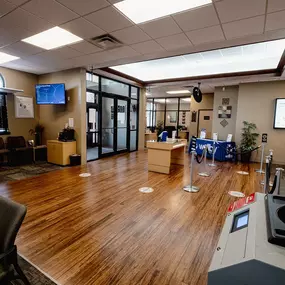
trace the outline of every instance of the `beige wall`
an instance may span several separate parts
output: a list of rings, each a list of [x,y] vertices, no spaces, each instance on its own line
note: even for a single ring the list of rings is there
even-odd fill
[[[35,119],[21,119],[15,118],[14,95],[8,93],[7,98],[8,123],[10,132],[11,132],[10,136],[23,136],[26,140],[35,138],[29,134],[29,130],[34,127],[37,122],[38,122],[39,114],[37,106],[35,102],[35,86],[37,83],[37,76],[35,75],[10,69],[0,67],[0,72],[3,76],[5,80],[6,87],[11,88],[24,90],[24,93],[18,93],[18,95],[25,96],[34,97],[34,105]],[[7,136],[0,136],[5,140]]]
[[[40,122],[45,126],[44,141],[53,139],[57,139],[58,135],[70,118],[74,118],[74,128],[76,133],[77,147],[77,151],[82,157],[82,163],[85,163],[86,159],[86,83],[86,73],[85,69],[80,69],[78,68],[39,76],[39,84],[58,83],[65,83],[67,101],[67,105],[42,105],[39,107],[40,111]]]
[[[274,162],[277,163],[285,164],[285,153],[284,149],[285,141],[285,130],[274,130],[273,127],[274,114],[275,98],[285,98],[285,81],[281,82],[272,82],[248,84],[241,84],[239,88],[239,97],[237,110],[236,133],[236,141],[238,145],[240,143],[240,139],[242,124],[244,120],[255,123],[257,124],[259,134],[268,133],[268,143],[266,146],[266,155],[271,147],[274,151]],[[261,154],[252,156],[254,160],[258,161]],[[258,143],[260,144],[261,140],[261,136]]]
[[[190,114],[190,118],[191,120],[192,112],[195,111],[197,112],[197,118],[196,122],[190,122],[190,126],[189,130],[190,132],[190,136],[197,136],[197,132],[198,116],[198,110],[203,109],[213,109],[214,103],[214,94],[203,94],[203,98],[201,103],[197,103],[192,97],[190,109],[191,110]]]
[[[214,106],[213,123],[212,132],[214,133],[218,133],[218,136],[219,140],[226,140],[228,134],[232,134],[233,136],[233,142],[235,139],[236,123],[237,111],[238,97],[239,87],[237,86],[233,86],[231,87],[226,87],[224,91],[222,87],[219,87],[215,88],[214,99]],[[225,119],[228,122],[228,126],[224,127],[219,123],[224,119],[222,118],[218,118],[218,110],[219,106],[222,106],[222,98],[229,98],[230,100],[229,106],[232,106],[232,111],[231,118]]]

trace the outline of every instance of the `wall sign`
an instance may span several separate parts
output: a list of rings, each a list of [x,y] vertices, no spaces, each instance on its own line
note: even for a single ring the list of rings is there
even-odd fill
[[[267,143],[268,138],[268,134],[267,133],[263,133],[262,136],[262,143]]]
[[[219,106],[218,111],[218,118],[229,118],[227,119],[231,118],[232,110],[232,106]]]
[[[34,118],[34,106],[33,99],[32,97],[20,96],[15,95],[14,97],[15,111],[15,117],[18,118]]]
[[[230,98],[222,98],[222,105],[224,106],[225,105],[229,105],[230,101]]]

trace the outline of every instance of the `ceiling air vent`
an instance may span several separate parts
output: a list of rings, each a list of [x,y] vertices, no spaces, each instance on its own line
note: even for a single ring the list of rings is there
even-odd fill
[[[113,49],[122,45],[123,45],[123,43],[119,41],[119,40],[112,36],[108,34],[104,35],[97,37],[91,39],[90,42],[98,47],[102,49],[107,50]]]

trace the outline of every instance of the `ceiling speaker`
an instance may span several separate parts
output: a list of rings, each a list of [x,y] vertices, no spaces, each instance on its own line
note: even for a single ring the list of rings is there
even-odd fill
[[[199,103],[202,101],[202,93],[199,87],[194,87],[193,92],[193,96],[196,102]]]

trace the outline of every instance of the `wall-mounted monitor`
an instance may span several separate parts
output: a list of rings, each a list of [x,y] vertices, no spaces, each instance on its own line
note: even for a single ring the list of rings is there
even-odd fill
[[[275,104],[274,124],[274,129],[285,129],[285,98],[277,98]]]
[[[66,104],[65,85],[66,84],[60,83],[58,84],[40,84],[36,85],[36,103],[40,105],[53,105],[51,104],[58,105],[62,105]]]

